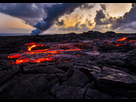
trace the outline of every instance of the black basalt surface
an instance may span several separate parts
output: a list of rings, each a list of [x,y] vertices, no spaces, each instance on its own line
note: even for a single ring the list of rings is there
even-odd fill
[[[136,46],[119,46],[121,47],[113,46],[99,46],[102,42],[95,39],[116,39],[124,37],[130,34],[117,34],[113,32],[102,33],[95,31],[88,31],[90,32],[85,32],[81,34],[60,34],[50,35],[28,36],[1,36],[0,39],[0,99],[135,99],[136,97]],[[85,41],[86,40],[91,40],[91,44],[97,47],[98,48],[90,47],[82,47],[82,51],[76,52],[85,55],[81,57],[71,60],[67,62],[63,62],[47,61],[39,63],[32,63],[26,62],[28,63],[15,64],[11,65],[8,63],[15,61],[15,59],[10,59],[6,57],[12,53],[16,53],[22,50],[26,50],[26,46],[23,44],[34,42],[42,42],[46,43],[48,42],[69,43],[73,42]]]

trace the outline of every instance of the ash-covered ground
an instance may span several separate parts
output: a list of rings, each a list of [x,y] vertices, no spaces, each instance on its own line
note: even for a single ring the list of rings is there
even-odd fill
[[[71,33],[69,34],[42,35],[36,36],[1,36],[0,39],[0,99],[132,99],[136,98],[136,37],[135,39],[136,34],[117,34],[113,32],[109,32],[103,33],[95,31],[91,31],[80,34]]]

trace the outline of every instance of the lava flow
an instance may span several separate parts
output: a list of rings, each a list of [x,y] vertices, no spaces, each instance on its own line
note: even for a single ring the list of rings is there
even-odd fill
[[[69,43],[45,43],[33,43],[35,42],[25,44],[26,47],[27,45],[27,49],[18,53],[14,53],[9,55],[8,58],[15,58],[16,60],[9,64],[19,64],[27,62],[36,63],[38,63],[46,61],[66,62],[70,61],[70,60],[75,58],[85,56],[83,55],[78,53],[77,51],[83,52],[82,51],[86,52],[91,51],[98,51],[100,46],[111,45],[118,47],[120,46],[129,45],[136,46],[136,37],[123,37],[123,38],[115,40],[107,39],[102,40],[98,39],[85,41],[86,40],[76,43],[73,42]]]
[[[51,44],[51,45],[47,47],[47,45],[43,44],[29,43],[27,44],[24,45],[27,46],[27,51],[22,51],[19,53],[10,54],[8,57],[9,58],[17,58],[15,62],[9,63],[12,64],[19,64],[27,62],[33,62],[31,63],[38,62],[36,63],[47,61],[57,61],[55,62],[59,61],[62,62],[64,60],[66,62],[70,60],[72,58],[73,58],[71,54],[71,57],[63,52],[72,51],[77,51],[82,49],[75,47],[71,45],[65,44],[57,44],[55,45]],[[80,55],[75,55],[74,58],[78,57]],[[59,55],[60,56],[57,56],[61,58],[59,59],[55,56]],[[40,47],[40,49],[37,48]]]

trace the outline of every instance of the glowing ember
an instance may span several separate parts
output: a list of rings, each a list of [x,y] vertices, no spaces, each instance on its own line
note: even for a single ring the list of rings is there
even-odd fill
[[[118,41],[124,41],[128,38],[126,37],[122,38],[117,40]]]
[[[129,40],[133,38],[133,39],[136,39],[136,37],[124,37],[120,39],[117,39],[117,41],[120,41],[123,42],[124,44],[120,44],[118,43],[116,45],[118,47],[118,46],[123,46],[123,45],[126,45],[128,43],[128,44],[134,44],[136,46],[136,40]],[[126,43],[126,42],[128,42]]]
[[[116,44],[117,48],[118,46],[122,46],[126,44]]]
[[[7,57],[9,58],[17,58],[22,54],[12,54]]]

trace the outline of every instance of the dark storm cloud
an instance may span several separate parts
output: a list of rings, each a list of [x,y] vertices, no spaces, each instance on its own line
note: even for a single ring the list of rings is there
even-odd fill
[[[88,3],[0,3],[0,12],[8,15],[22,19],[22,21],[36,28],[37,29],[33,30],[31,34],[34,35],[39,34],[51,27],[55,22],[59,20],[57,19],[65,14],[69,14],[73,12],[75,8],[85,9],[89,9],[93,7],[95,5],[91,5]],[[62,21],[57,23],[60,25],[63,25],[64,23],[64,21]]]
[[[37,28],[36,29],[32,31],[31,35],[37,35],[48,29],[53,25],[55,21],[58,21],[58,18],[65,14],[69,14],[73,12],[75,8],[80,7],[85,3],[63,3],[61,4],[55,4],[50,7],[44,7],[44,8],[47,13],[46,19],[45,17],[43,20],[44,21],[39,22],[35,25],[33,26]]]
[[[46,4],[40,3],[0,3],[0,12],[8,15],[22,19],[24,22],[32,26],[41,20],[42,17],[44,16],[43,5],[47,5]]]
[[[102,9],[96,11],[96,15],[94,19],[94,20],[96,23],[96,25],[103,25],[109,23],[107,22],[108,20],[106,18],[106,14],[104,14],[103,10],[106,10],[106,5],[104,4],[100,4],[100,5]],[[101,19],[105,19],[105,22],[104,20],[102,21]]]
[[[119,27],[121,28],[119,29],[122,30],[126,28],[130,29],[133,30],[131,29],[136,29],[136,24],[128,24],[124,26]]]
[[[60,20],[62,21],[57,21],[55,24],[58,26],[63,26],[64,24],[64,20]]]
[[[104,10],[106,10],[106,5],[104,4],[100,4],[101,8]]]
[[[129,12],[126,12],[122,17],[116,18],[116,19],[113,23],[111,27],[111,29],[115,30],[116,29],[120,27],[124,28],[123,27],[123,25],[125,29],[127,26],[124,26],[128,24],[136,21],[136,3],[132,3],[132,7]],[[129,26],[128,25],[128,27],[129,27]]]
[[[8,3],[1,3],[0,6],[0,12],[10,15],[15,17],[22,18],[20,17],[25,17],[36,18],[42,16],[39,14],[42,14],[42,10],[38,8],[34,9],[33,7],[34,3],[10,3],[12,4]]]
[[[106,11],[106,5],[104,4],[100,4],[101,8],[101,9],[96,11],[96,15],[94,19],[94,20],[96,23],[96,25],[102,25],[111,24],[114,20],[116,18],[109,16],[109,15]]]
[[[94,20],[96,23],[96,25],[102,25],[104,23],[100,20],[106,18],[105,13],[104,15],[103,10],[100,9],[99,11],[96,11],[96,15],[94,19]]]
[[[132,7],[129,12],[126,12],[123,16],[117,17],[113,17],[108,14],[108,12],[106,12],[107,8],[106,10],[106,5],[104,4],[100,4],[101,8],[101,9],[96,11],[96,14],[94,20],[96,24],[94,28],[95,29],[101,28],[100,24],[101,25],[104,25],[111,24],[110,29],[114,30],[118,28],[122,30],[123,29],[129,28],[130,29],[136,29],[136,24],[131,24],[134,22],[136,22],[136,3],[132,3]]]
[[[117,17],[112,17],[106,12],[106,8],[105,4],[100,4],[101,8],[100,10],[96,11],[96,15],[94,19],[95,23],[96,21],[96,26],[99,25],[97,26],[102,25],[111,24],[110,29],[114,30],[120,27],[120,29],[124,29],[127,28],[131,29],[129,28],[134,29],[136,28],[133,26],[136,26],[130,23],[136,22],[136,3],[132,3],[132,7],[129,12],[126,12],[123,16]]]

